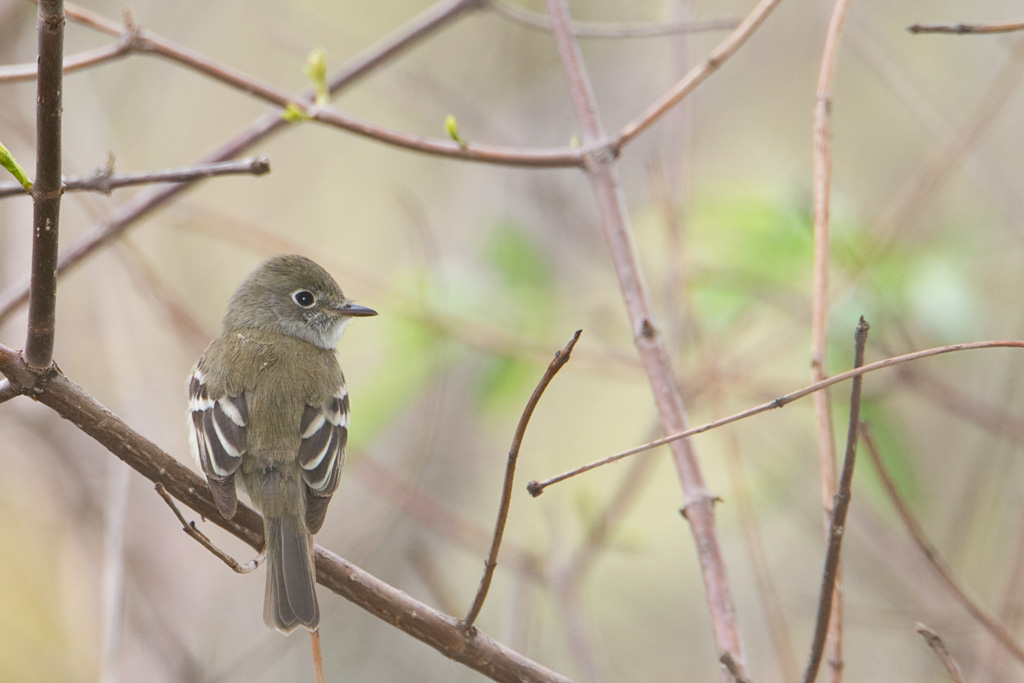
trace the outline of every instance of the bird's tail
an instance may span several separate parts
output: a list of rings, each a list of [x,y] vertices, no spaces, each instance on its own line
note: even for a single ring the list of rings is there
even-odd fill
[[[315,590],[315,575],[310,538],[301,519],[292,519],[265,516],[265,526],[267,573],[264,613],[264,620],[267,626],[286,634],[290,633],[300,624],[313,631],[318,628],[320,615]]]

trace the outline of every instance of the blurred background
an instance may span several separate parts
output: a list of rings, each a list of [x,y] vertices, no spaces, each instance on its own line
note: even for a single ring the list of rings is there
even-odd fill
[[[505,644],[568,676],[585,681],[715,680],[718,667],[692,536],[679,512],[684,496],[664,448],[573,479],[532,500],[524,485],[662,435],[585,176],[577,170],[496,167],[420,155],[309,123],[292,125],[248,152],[271,157],[269,176],[210,179],[148,217],[60,280],[56,359],[63,371],[148,438],[188,465],[184,377],[218,328],[229,295],[256,263],[275,252],[303,252],[331,271],[349,296],[381,313],[350,325],[338,349],[353,403],[348,464],[317,542],[437,609],[462,616],[477,588],[497,507],[508,448],[522,408],[554,352],[583,329],[574,355],[544,396],[523,444],[506,540],[479,627]],[[1019,36],[912,36],[911,23],[1019,20],[1020,4],[1006,0],[866,0],[850,6],[835,80],[829,374],[851,366],[853,329],[862,313],[872,325],[867,360],[958,342],[1022,337],[1024,44]],[[647,280],[695,426],[766,401],[809,384],[811,267],[811,114],[830,2],[784,1],[743,49],[681,105],[624,150],[619,170]],[[150,483],[44,407],[21,397],[0,406],[0,681],[307,681],[312,679],[306,636],[282,637],[262,625],[263,572],[238,577],[185,535]],[[863,412],[900,491],[955,574],[982,603],[1016,625],[1024,586],[1021,353],[991,349],[943,356],[867,376]],[[710,486],[719,497],[718,522],[753,681],[794,680],[808,652],[824,550],[814,421],[809,399],[695,438]],[[343,92],[334,105],[347,114],[408,133],[444,138],[444,119],[453,114],[466,141],[528,147],[565,147],[578,131],[551,35],[509,18],[509,5],[490,4],[459,19]],[[867,458],[861,455],[845,548],[847,680],[934,681],[946,674],[913,627],[920,621],[940,633],[973,681],[1022,681],[1024,674],[950,596],[909,539]],[[188,166],[270,110],[261,102],[159,58],[135,56],[65,77],[64,174],[85,177],[113,154],[121,173]],[[302,65],[317,46],[335,70],[431,6],[427,1],[135,1],[128,6],[137,25],[292,93],[309,87]],[[330,681],[477,681],[482,677],[322,590],[324,666]],[[727,35],[721,31],[581,41],[606,128],[617,131]],[[570,2],[580,21],[622,23],[743,17],[750,1]],[[31,201],[16,196],[0,201],[0,299],[24,286],[30,265]],[[0,84],[0,139],[34,176],[34,82]],[[147,189],[124,189],[111,195],[66,194],[61,227],[65,253]],[[0,0],[0,65],[35,62],[35,5],[20,0]],[[67,56],[117,40],[69,21]],[[23,346],[25,310],[0,320],[0,342]],[[848,385],[831,394],[838,444],[845,435]],[[244,562],[254,553],[210,524],[199,526]],[[123,621],[105,633],[110,591],[123,591]],[[119,22],[123,1],[89,0],[87,7]],[[516,2],[518,12],[544,12],[542,1]]]

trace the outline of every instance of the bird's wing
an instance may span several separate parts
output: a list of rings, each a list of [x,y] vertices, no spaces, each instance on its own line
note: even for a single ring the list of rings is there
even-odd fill
[[[189,384],[190,436],[193,452],[207,478],[209,487],[218,511],[226,518],[233,518],[237,505],[237,499],[234,478],[246,449],[246,429],[248,422],[248,411],[244,393],[234,396],[210,396],[202,360],[193,371]]]
[[[343,381],[333,396],[321,405],[306,405],[301,422],[301,440],[298,457],[302,470],[302,477],[306,487],[306,522],[311,533],[316,533],[323,523],[329,501],[338,485],[341,469],[344,462],[348,428],[349,404],[347,389]]]

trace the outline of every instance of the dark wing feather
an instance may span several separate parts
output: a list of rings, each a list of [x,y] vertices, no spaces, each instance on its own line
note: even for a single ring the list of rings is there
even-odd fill
[[[207,478],[209,487],[218,511],[226,518],[232,518],[238,505],[234,479],[246,449],[246,429],[248,422],[248,413],[245,395],[210,397],[201,362],[194,371],[189,384],[190,436],[193,452]]]
[[[338,485],[342,466],[344,462],[349,410],[349,402],[346,386],[342,384],[334,396],[320,406],[306,406],[301,421],[301,440],[298,459],[303,469],[302,475],[306,488],[306,522],[310,533],[316,533],[322,526],[330,499]]]

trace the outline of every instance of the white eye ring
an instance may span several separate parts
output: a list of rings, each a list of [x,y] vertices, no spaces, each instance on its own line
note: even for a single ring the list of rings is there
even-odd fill
[[[313,293],[303,288],[292,293],[292,298],[296,304],[303,308],[311,308],[316,302],[316,298]]]

